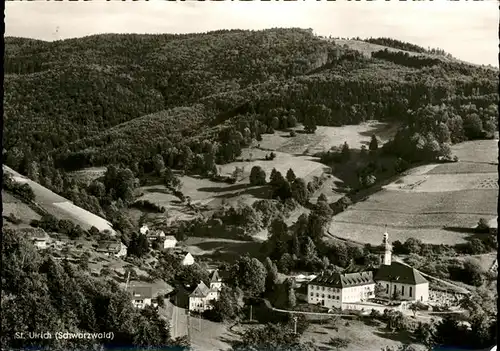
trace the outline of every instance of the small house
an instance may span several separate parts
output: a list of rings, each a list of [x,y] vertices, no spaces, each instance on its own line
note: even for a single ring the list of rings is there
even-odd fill
[[[163,244],[163,248],[165,249],[170,248],[174,248],[176,245],[178,241],[177,240],[174,236],[165,236]]]
[[[210,288],[218,291],[222,290],[223,282],[223,280],[218,270],[215,270],[211,273],[210,278]]]
[[[194,257],[190,254],[192,253],[187,253],[182,260],[181,264],[184,266],[186,266],[194,264]]]
[[[134,307],[142,309],[146,306],[150,305],[157,306],[157,302],[152,300],[154,299],[153,288],[150,286],[133,286],[128,289],[132,295],[132,303]]]
[[[98,249],[97,247],[96,252],[102,253],[108,256],[121,257],[126,256],[127,252],[127,247],[120,241],[100,241],[99,244]]]

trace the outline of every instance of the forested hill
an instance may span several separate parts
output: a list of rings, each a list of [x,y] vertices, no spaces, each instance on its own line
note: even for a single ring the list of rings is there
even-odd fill
[[[132,166],[159,153],[172,167],[205,168],[209,158],[221,163],[232,161],[250,139],[301,122],[308,126],[353,124],[369,119],[396,120],[427,136],[427,142],[432,144],[433,122],[445,124],[454,142],[483,136],[496,127],[498,71],[427,56],[380,50],[367,57],[354,50],[314,36],[309,29],[272,29],[261,31],[224,31],[184,35],[104,35],[53,42],[6,38],[5,62],[4,135],[7,164],[25,174],[57,166],[69,169],[120,162]]]

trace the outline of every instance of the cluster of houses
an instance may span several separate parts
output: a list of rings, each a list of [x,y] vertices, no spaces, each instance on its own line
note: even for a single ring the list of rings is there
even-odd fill
[[[173,291],[166,292],[155,289],[151,286],[133,286],[126,289],[132,294],[132,304],[137,308],[141,309],[148,305],[157,306],[157,297],[169,293],[175,305],[188,309],[192,312],[196,312],[200,313],[212,308],[211,302],[219,299],[223,285],[223,281],[218,270],[212,271],[208,285],[202,281],[192,289],[188,287],[178,287]]]
[[[398,300],[427,302],[429,298],[429,283],[420,272],[409,266],[399,262],[392,262],[392,247],[386,232],[383,239],[384,249],[382,264],[377,270],[348,273],[321,273],[307,284],[307,303],[319,305],[330,308],[346,309],[356,303],[362,303],[374,298],[379,297],[390,299],[397,296]]]

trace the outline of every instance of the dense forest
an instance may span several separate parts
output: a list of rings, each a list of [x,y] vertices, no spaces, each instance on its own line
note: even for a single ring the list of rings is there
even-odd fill
[[[6,66],[4,108],[4,158],[7,165],[74,201],[95,213],[103,213],[97,206],[95,190],[79,191],[65,172],[91,166],[119,165],[137,177],[155,171],[159,165],[205,176],[217,175],[216,165],[234,161],[252,140],[260,140],[262,134],[303,124],[305,133],[313,133],[317,125],[336,126],[355,124],[372,119],[397,123],[403,127],[386,149],[409,163],[448,155],[450,143],[492,137],[497,127],[498,72],[492,69],[426,56],[426,52],[398,41],[382,41],[378,43],[418,51],[418,56],[382,50],[367,58],[358,52],[314,36],[311,30],[295,29],[272,29],[261,31],[236,30],[184,35],[102,35],[52,42],[6,37]]]

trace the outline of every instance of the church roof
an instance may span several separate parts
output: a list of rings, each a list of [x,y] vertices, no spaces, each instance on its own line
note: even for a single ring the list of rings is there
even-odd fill
[[[339,288],[345,288],[349,287],[366,285],[370,284],[374,284],[374,281],[372,272],[361,272],[341,274],[336,272],[332,273],[327,273],[323,272],[310,282],[309,284],[315,285],[332,287]]]
[[[377,271],[374,277],[375,281],[388,281],[414,285],[428,283],[428,281],[424,278],[422,274],[412,267],[399,262],[392,262],[391,265],[382,265]]]

